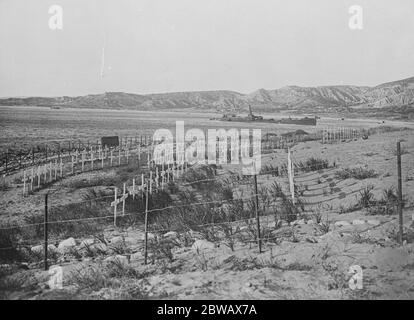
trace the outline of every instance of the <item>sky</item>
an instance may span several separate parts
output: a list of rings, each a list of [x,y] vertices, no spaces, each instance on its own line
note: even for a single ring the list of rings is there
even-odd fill
[[[414,0],[408,0],[178,0],[0,0],[0,96],[73,96],[114,91],[120,91],[140,94],[164,92],[211,90],[232,90],[248,94],[260,88],[275,89],[288,85],[311,86],[349,84],[370,86],[414,76]],[[351,5],[359,5],[363,10],[363,28],[355,30],[348,28],[352,14],[348,11]],[[49,29],[49,19],[53,16],[48,12],[51,5],[62,6],[63,29]]]

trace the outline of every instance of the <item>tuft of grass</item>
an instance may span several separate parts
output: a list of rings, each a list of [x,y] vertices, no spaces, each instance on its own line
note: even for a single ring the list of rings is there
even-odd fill
[[[323,235],[324,234],[328,233],[330,231],[331,225],[330,221],[327,219],[324,221],[323,221],[316,225],[316,231]]]
[[[298,169],[304,172],[308,172],[317,171],[328,168],[329,166],[329,162],[330,161],[319,158],[312,157],[305,160],[307,161],[302,162],[302,161],[297,163],[296,166],[297,164]]]
[[[147,272],[140,272],[129,265],[114,260],[109,263],[101,263],[94,265],[90,265],[86,267],[76,269],[69,274],[67,280],[68,284],[76,286],[78,289],[92,291],[98,291],[104,288],[116,289],[120,289],[121,292],[128,288],[132,281],[144,279],[150,274]],[[133,296],[143,297],[147,296],[142,288]]]
[[[370,178],[374,178],[378,176],[378,174],[374,171],[376,170],[369,170],[365,168],[360,167],[358,168],[345,168],[341,170],[336,171],[335,173],[335,177],[339,179],[345,180],[346,179],[353,178],[358,180],[362,180]]]
[[[372,191],[374,188],[374,186],[372,185],[367,185],[363,190],[359,191],[359,199],[357,203],[357,206],[360,208],[366,208],[370,207],[374,204],[376,203]]]

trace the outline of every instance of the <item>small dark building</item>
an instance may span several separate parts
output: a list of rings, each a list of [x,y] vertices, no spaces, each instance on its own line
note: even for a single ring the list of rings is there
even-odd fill
[[[101,144],[102,148],[104,148],[109,147],[107,148],[115,147],[119,146],[119,137],[117,136],[108,136],[106,137],[102,137],[101,140]]]

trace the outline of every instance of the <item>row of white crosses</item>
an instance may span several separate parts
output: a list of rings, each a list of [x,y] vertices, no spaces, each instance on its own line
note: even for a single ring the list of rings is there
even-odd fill
[[[295,136],[289,136],[285,137],[281,136],[282,137],[271,138],[268,140],[264,140],[263,144],[264,144],[263,148],[266,149],[284,149],[285,147],[295,143],[297,141],[297,137]]]
[[[61,158],[59,162],[57,158],[55,160],[45,164],[29,169],[23,171],[23,179],[22,177],[23,185],[23,196],[28,195],[29,191],[31,192],[35,189],[40,189],[41,185],[55,181],[59,178],[63,178],[63,162]]]
[[[149,195],[160,190],[163,190],[165,185],[171,181],[175,181],[188,168],[188,164],[184,163],[180,165],[176,164],[166,164],[162,163],[162,169],[158,171],[158,165],[155,169],[155,171],[149,170],[149,177],[145,177],[144,174],[141,174],[141,183],[137,185],[137,182],[135,178],[132,179],[132,187],[127,187],[125,182],[123,185],[122,195],[118,199],[118,190],[115,186],[114,201],[111,202],[111,205],[114,209],[114,226],[116,226],[117,216],[118,213],[117,208],[120,203],[122,203],[122,215],[125,215],[125,200],[131,195],[135,200],[135,197],[141,194],[143,195],[147,190]]]
[[[128,164],[131,156],[129,150],[117,150],[101,149],[100,147],[96,150],[91,149],[90,151],[83,150],[82,152],[77,151],[71,155],[71,174],[75,174],[75,167],[77,164],[81,164],[81,172],[85,172],[85,163],[90,162],[92,171],[95,165],[97,169],[104,168],[105,164],[104,160],[109,159],[109,166],[121,165],[121,158],[125,159],[124,163]],[[28,193],[36,189],[40,189],[42,185],[56,181],[59,178],[63,178],[65,174],[64,169],[63,156],[59,159],[56,159],[45,164],[41,165],[24,170],[22,179],[23,183],[23,196],[28,195]],[[138,157],[141,158],[141,148],[138,146]]]
[[[128,164],[130,155],[128,149],[124,150],[119,149],[116,151],[107,149],[102,149],[99,147],[97,151],[92,149],[89,151],[84,150],[81,152],[77,152],[72,155],[71,164],[71,171],[73,175],[75,166],[80,163],[81,165],[81,172],[85,172],[85,164],[89,162],[91,170],[95,170],[94,169],[95,164],[97,161],[96,168],[104,168],[106,159],[110,159],[109,165],[112,167],[114,164],[121,165],[121,160],[123,156]]]
[[[358,138],[359,138],[359,130],[354,128],[344,127],[326,127],[328,128],[323,128],[322,133],[322,142],[323,144],[328,143],[335,141],[346,140],[352,140]]]

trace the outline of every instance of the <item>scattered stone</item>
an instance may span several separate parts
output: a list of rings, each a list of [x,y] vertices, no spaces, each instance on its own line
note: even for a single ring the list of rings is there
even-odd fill
[[[337,227],[343,227],[350,226],[350,223],[347,221],[338,221],[333,224]]]
[[[156,237],[156,235],[152,233],[148,232],[147,235],[147,239],[150,240],[154,240]],[[145,241],[145,234],[144,232],[141,236],[143,238],[140,240]]]
[[[36,254],[43,254],[44,252],[44,246],[42,245],[36,245],[38,246],[31,247],[31,252],[35,253]],[[48,247],[48,252],[57,252],[58,250],[53,244],[49,244]]]
[[[169,238],[176,238],[178,237],[178,233],[174,231],[171,231],[166,233],[162,236],[164,237]]]
[[[2,272],[5,271],[10,272],[12,269],[11,265],[7,264],[2,264],[0,265],[0,269]]]
[[[55,245],[51,244],[49,244],[48,247],[48,251],[51,252],[57,252],[58,250]]]
[[[42,253],[43,251],[43,245],[39,245],[31,247],[31,252],[35,253],[36,254]]]
[[[313,220],[307,220],[307,224],[311,225],[315,223]]]
[[[355,225],[361,225],[365,224],[365,221],[364,220],[356,219],[352,221],[352,224]]]
[[[111,256],[104,259],[104,262],[112,262],[124,264],[128,264],[128,258],[126,256],[120,255],[114,255],[116,256]]]
[[[19,263],[18,267],[19,269],[28,270],[29,268],[29,263],[25,262],[20,262],[22,263]]]
[[[318,240],[312,237],[307,237],[306,240],[307,241],[311,243],[317,243],[318,241]]]
[[[380,221],[376,220],[367,220],[367,223],[371,225],[377,226],[380,225]]]
[[[58,250],[63,253],[75,247],[76,246],[76,242],[74,238],[71,237],[67,239],[60,242],[58,246]]]
[[[196,253],[200,253],[200,251],[203,251],[207,249],[215,249],[216,247],[217,246],[213,243],[206,240],[197,240],[193,243],[192,248]]]
[[[116,236],[114,237],[110,240],[111,245],[112,244],[116,244],[123,243],[124,241],[124,237],[122,236]]]

